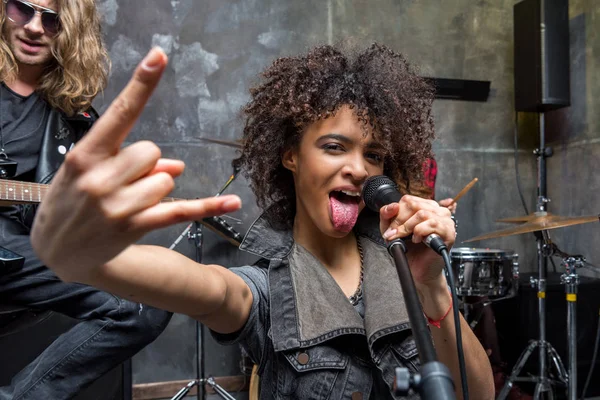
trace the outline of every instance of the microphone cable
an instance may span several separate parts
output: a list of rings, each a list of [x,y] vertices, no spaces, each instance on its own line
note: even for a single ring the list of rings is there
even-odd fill
[[[446,273],[448,284],[450,288],[452,299],[453,314],[455,326],[456,343],[461,380],[461,385],[463,396],[463,400],[469,400],[466,368],[462,338],[462,334],[460,320],[460,313],[458,309],[458,297],[456,291],[454,276],[451,265],[450,257],[447,248],[443,248],[439,253],[444,260]]]

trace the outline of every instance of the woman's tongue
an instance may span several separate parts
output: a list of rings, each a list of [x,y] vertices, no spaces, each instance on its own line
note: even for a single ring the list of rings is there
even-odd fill
[[[330,204],[331,216],[334,229],[344,232],[350,232],[354,226],[358,218],[359,202],[358,200],[350,196],[344,195],[338,192],[333,192],[330,196]]]

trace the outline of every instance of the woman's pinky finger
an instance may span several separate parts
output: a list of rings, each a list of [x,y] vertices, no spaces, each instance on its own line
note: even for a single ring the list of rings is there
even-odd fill
[[[423,239],[432,234],[436,234],[441,237],[443,241],[447,244],[453,244],[455,239],[454,227],[447,224],[439,223],[441,222],[437,220],[429,219],[415,226],[413,230],[413,239],[412,239],[414,243],[419,243],[423,241]]]

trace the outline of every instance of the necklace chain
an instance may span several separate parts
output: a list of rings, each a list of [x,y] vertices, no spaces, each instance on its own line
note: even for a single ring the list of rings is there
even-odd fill
[[[349,301],[350,301],[352,305],[356,305],[362,297],[362,289],[364,274],[364,260],[363,249],[359,238],[357,236],[357,245],[359,253],[360,259],[360,275],[359,284],[356,290],[353,295],[349,297]]]

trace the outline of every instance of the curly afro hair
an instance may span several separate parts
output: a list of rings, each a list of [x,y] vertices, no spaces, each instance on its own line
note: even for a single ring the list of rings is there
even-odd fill
[[[295,192],[293,174],[282,165],[281,158],[285,151],[297,145],[305,128],[315,121],[333,116],[341,106],[347,105],[352,108],[361,122],[372,126],[375,138],[388,150],[384,164],[384,173],[396,181],[404,193],[415,193],[415,187],[422,188],[424,162],[432,156],[431,143],[434,136],[432,109],[434,90],[424,79],[419,77],[403,56],[380,44],[374,44],[361,52],[346,52],[335,46],[318,46],[303,56],[278,58],[262,74],[262,81],[250,90],[252,100],[242,109],[247,120],[243,132],[243,144],[241,156],[233,164],[242,168],[257,198],[258,205],[265,210],[265,215],[273,225],[291,227],[295,214]]]

